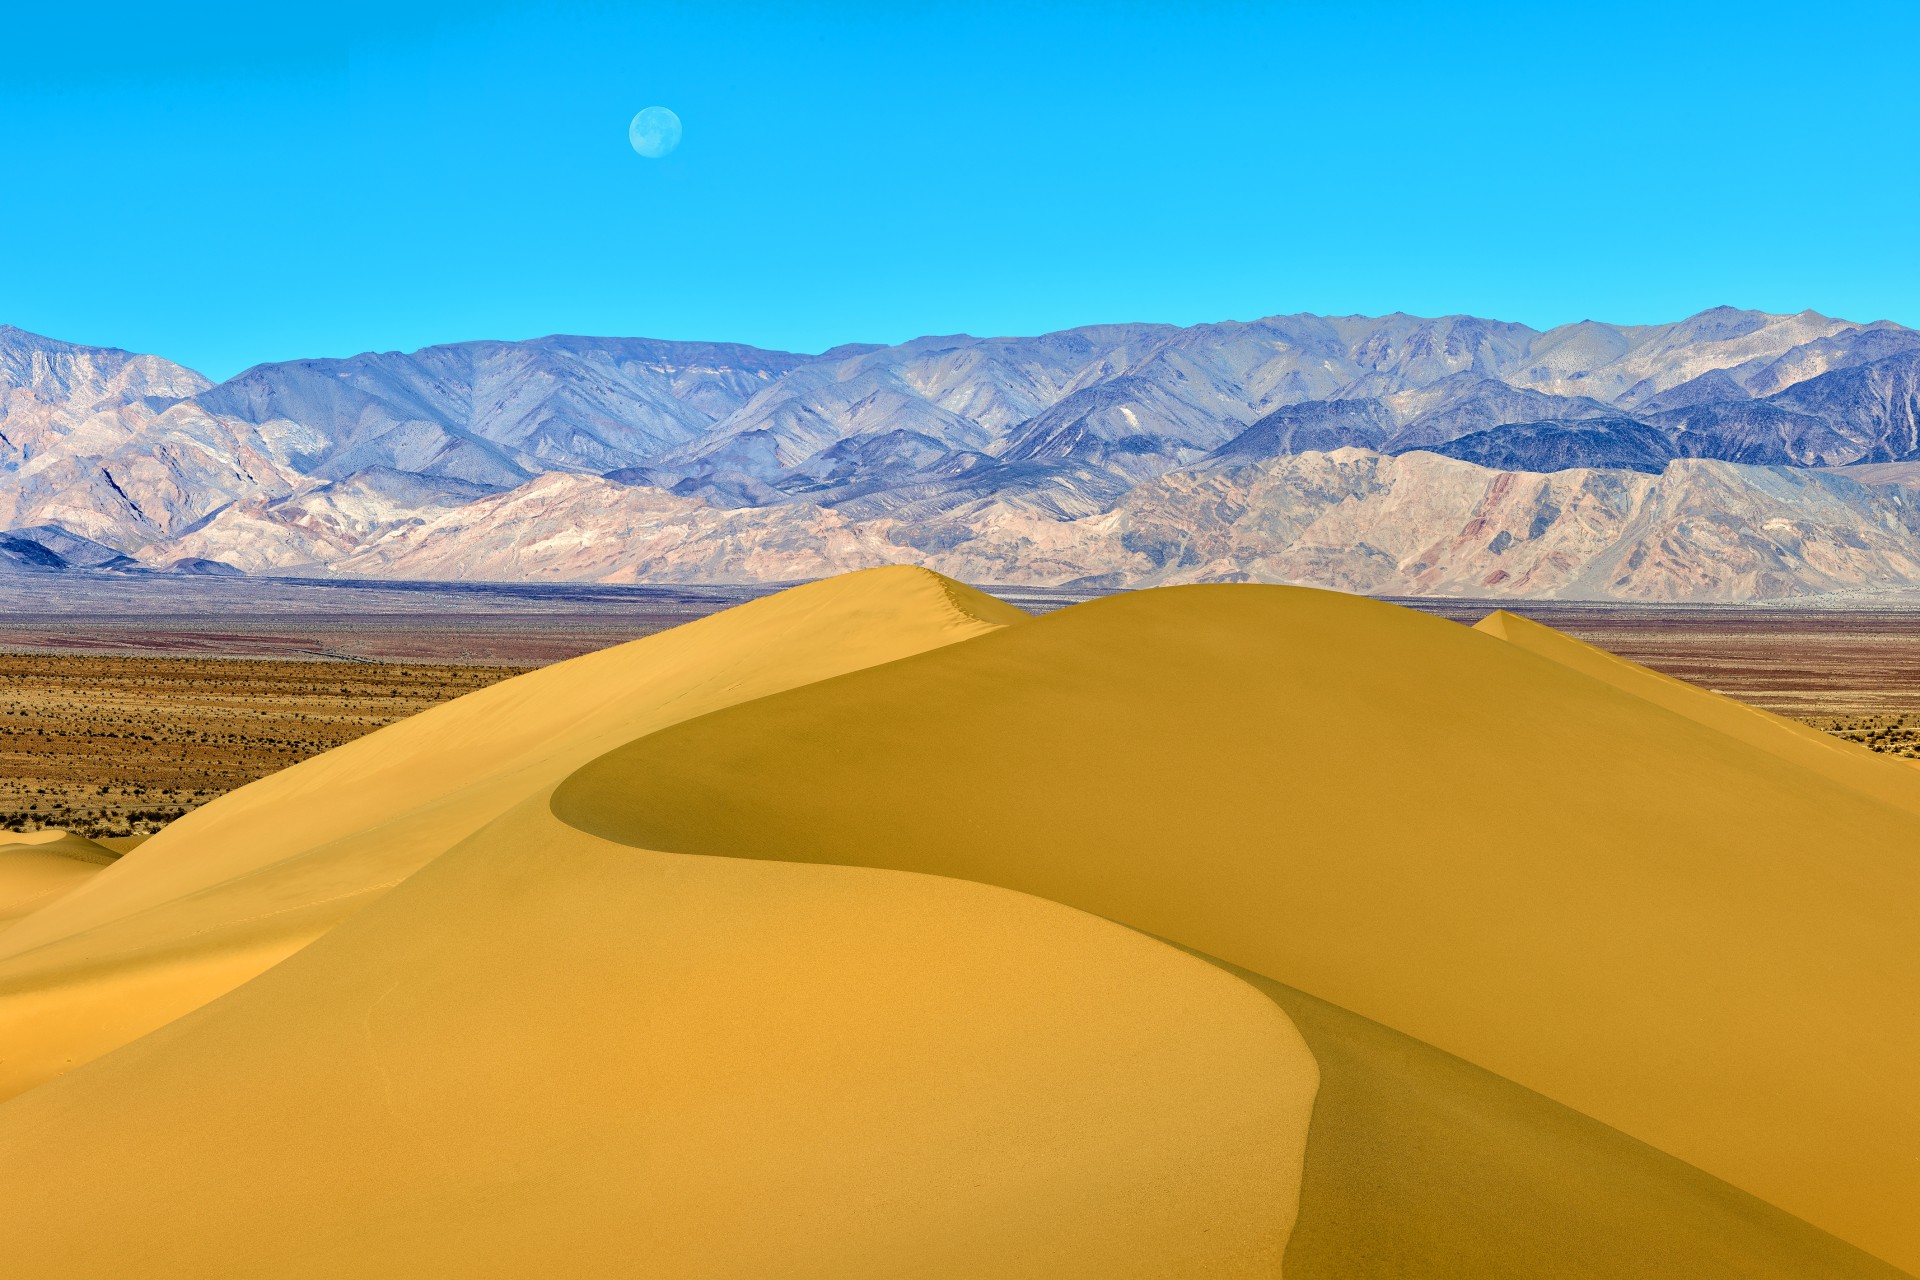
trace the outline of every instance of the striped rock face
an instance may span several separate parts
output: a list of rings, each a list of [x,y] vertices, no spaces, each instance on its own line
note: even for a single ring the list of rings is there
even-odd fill
[[[86,538],[145,567],[505,580],[782,582],[896,562],[1005,582],[1246,580],[1522,597],[1751,600],[1915,585],[1913,523],[1904,488],[1849,469],[1858,486],[1822,479],[1831,468],[1920,457],[1920,336],[1898,325],[1719,309],[1668,325],[1530,327],[1474,318],[1278,316],[1245,323],[1095,326],[1026,338],[933,337],[805,355],[722,344],[559,336],[260,365],[218,386],[165,361],[0,330],[0,532]],[[88,568],[44,542],[0,559],[0,570]],[[1354,449],[1402,460],[1373,481],[1326,477]],[[1534,494],[1526,512],[1479,509],[1468,496],[1490,486],[1489,503]],[[1430,452],[1476,466],[1460,473],[1417,460]],[[1393,499],[1333,509],[1385,489]]]

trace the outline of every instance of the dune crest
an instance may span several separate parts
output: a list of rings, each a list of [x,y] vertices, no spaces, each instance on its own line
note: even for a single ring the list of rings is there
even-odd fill
[[[1097,1276],[1587,1276],[1895,1280],[1920,1260],[1913,1008],[1920,986],[1920,825],[1904,776],[1505,617],[1471,629],[1361,598],[1285,587],[1173,588],[1112,597],[1033,620],[937,575],[897,568],[826,581],[478,692],[233,794],[0,934],[0,1054],[17,1094],[0,1105],[0,1194],[30,1228],[13,1255],[61,1274],[246,1275]]]
[[[1173,587],[1094,601],[967,644],[716,713],[634,742],[577,773],[556,791],[556,813],[583,829],[644,848],[903,868],[1000,884],[1130,924],[1304,991],[1445,1050],[1637,1138],[1897,1265],[1919,1265],[1920,1102],[1906,1086],[1920,1043],[1909,1009],[1920,988],[1920,838],[1913,813],[1849,783],[1480,632],[1370,600],[1298,587]]]
[[[12,924],[81,887],[119,856],[113,851],[82,836],[54,829],[28,833],[0,832],[0,934]]]
[[[1883,755],[1798,722],[1652,670],[1507,610],[1497,610],[1475,624],[1474,629],[1602,682],[1663,709],[1719,731],[1869,797],[1920,814],[1920,777],[1914,773],[1910,762]]]
[[[688,857],[632,850],[558,825],[544,795],[518,807],[307,948],[209,1007],[0,1107],[0,1195],[37,1228],[11,1251],[18,1264],[74,1276],[115,1276],[136,1255],[149,1275],[204,1275],[210,1259],[247,1276],[779,1275],[928,1276],[1253,1277],[1277,1275],[1292,1218],[1318,1070],[1289,1019],[1245,983],[1131,931],[1035,898],[960,881],[888,871]],[[222,1212],[181,1218],[178,1205],[206,1201]]]
[[[737,702],[965,639],[1027,618],[1011,606],[922,569],[898,567],[872,570],[791,590],[649,637],[520,676],[447,703],[238,790],[186,816],[72,892],[49,900],[0,935],[0,1099],[136,1038],[222,994],[307,944],[494,817],[605,751],[660,727]]]

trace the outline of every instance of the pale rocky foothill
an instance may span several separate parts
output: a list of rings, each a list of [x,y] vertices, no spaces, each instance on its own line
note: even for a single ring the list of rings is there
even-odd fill
[[[780,583],[889,563],[919,563],[981,582],[1116,587],[1199,581],[1293,582],[1393,594],[1649,601],[1801,600],[1920,590],[1920,503],[1909,471],[1920,463],[1920,333],[1896,325],[1720,308],[1668,325],[1571,324],[1547,331],[1471,317],[1280,317],[1194,326],[1102,325],[1027,338],[932,337],[804,355],[719,343],[559,337],[259,365],[218,386],[166,360],[0,331],[0,572],[184,572],[577,582]],[[80,540],[131,563],[63,553]]]

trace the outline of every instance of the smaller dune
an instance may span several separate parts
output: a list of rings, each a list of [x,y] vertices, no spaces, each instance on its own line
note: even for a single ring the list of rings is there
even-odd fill
[[[1910,762],[1883,755],[1810,726],[1661,673],[1506,610],[1497,610],[1474,624],[1474,629],[1718,732],[1874,800],[1920,815],[1920,776],[1915,775]]]
[[[36,832],[0,834],[0,908],[0,930],[87,882],[120,854],[87,838],[56,829]]]

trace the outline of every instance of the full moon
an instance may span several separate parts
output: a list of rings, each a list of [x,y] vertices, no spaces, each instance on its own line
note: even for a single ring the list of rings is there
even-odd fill
[[[639,112],[633,119],[629,127],[629,139],[634,150],[643,157],[654,159],[663,157],[675,149],[681,139],[682,125],[678,116],[671,110],[660,106],[650,106]]]

